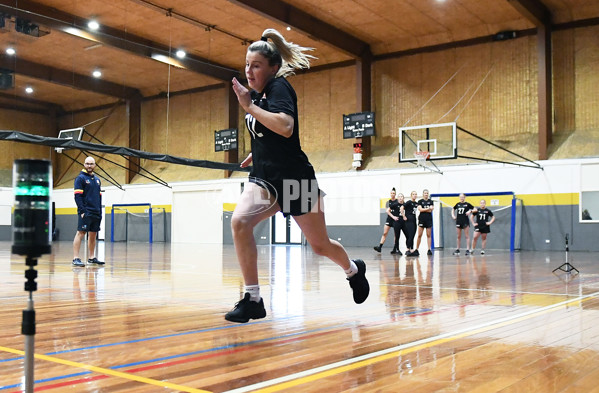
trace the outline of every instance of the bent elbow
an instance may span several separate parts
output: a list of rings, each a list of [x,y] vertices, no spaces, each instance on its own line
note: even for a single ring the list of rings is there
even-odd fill
[[[293,125],[291,124],[292,125],[288,125],[283,129],[282,136],[284,136],[285,138],[289,138],[292,136],[293,132]]]

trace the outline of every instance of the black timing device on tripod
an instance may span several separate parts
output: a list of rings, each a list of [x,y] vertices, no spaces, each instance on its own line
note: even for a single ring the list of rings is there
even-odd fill
[[[34,392],[34,337],[36,330],[35,313],[32,295],[37,289],[37,272],[34,268],[37,264],[37,258],[44,254],[51,254],[52,226],[51,206],[52,172],[50,160],[30,160],[22,159],[14,161],[13,170],[13,187],[15,198],[14,202],[12,226],[12,253],[25,256],[27,269],[25,271],[25,291],[29,292],[27,309],[23,310],[22,333],[25,337],[25,393]]]

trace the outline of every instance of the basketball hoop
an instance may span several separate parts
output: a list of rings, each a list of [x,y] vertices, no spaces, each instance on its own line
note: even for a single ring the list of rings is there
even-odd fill
[[[414,153],[414,157],[416,158],[418,167],[419,166],[426,166],[425,164],[426,160],[430,157],[430,155],[429,151],[415,151]]]

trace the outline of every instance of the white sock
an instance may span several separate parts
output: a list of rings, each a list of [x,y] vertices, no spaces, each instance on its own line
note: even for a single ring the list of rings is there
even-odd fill
[[[258,285],[245,285],[244,288],[244,292],[246,292],[250,294],[250,300],[255,302],[259,302],[261,298],[260,293],[260,286]]]
[[[350,260],[350,266],[348,270],[345,270],[345,272],[347,276],[347,278],[349,278],[355,275],[358,271],[358,270],[357,266],[353,260]]]

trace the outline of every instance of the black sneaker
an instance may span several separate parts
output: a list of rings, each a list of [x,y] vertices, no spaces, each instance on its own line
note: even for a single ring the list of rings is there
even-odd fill
[[[94,258],[88,259],[88,261],[87,263],[91,265],[92,264],[99,265],[103,265],[106,263],[102,261],[99,261],[95,256]]]
[[[72,262],[72,265],[78,267],[84,267],[85,265],[81,260],[80,258],[74,258]]]
[[[232,322],[247,323],[251,319],[260,319],[266,317],[266,312],[264,307],[263,298],[259,302],[251,301],[250,298],[250,294],[246,292],[243,299],[236,303],[233,309],[225,314],[225,319]]]
[[[391,254],[398,254],[399,252],[400,251],[394,248],[390,253]]]
[[[471,254],[472,253],[468,250],[466,250],[465,255],[467,256]]]
[[[458,249],[456,249],[453,254],[454,255],[459,255],[460,254],[460,250]],[[466,252],[468,252],[467,250]]]
[[[358,268],[358,272],[354,275],[347,279],[353,291],[353,296],[355,303],[360,304],[364,302],[367,298],[369,294],[370,287],[367,279],[365,276],[366,266],[364,261],[360,259],[356,259],[354,262]]]
[[[418,250],[413,250],[415,251],[411,252],[410,256],[418,256],[420,255]]]
[[[431,256],[432,255],[433,255],[432,251],[430,249],[427,251],[427,255]]]
[[[380,253],[381,252],[381,248],[380,246],[377,246],[373,247],[375,251],[376,251]]]

